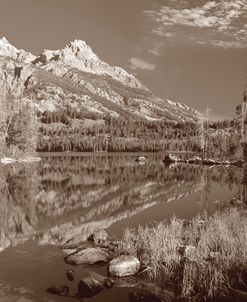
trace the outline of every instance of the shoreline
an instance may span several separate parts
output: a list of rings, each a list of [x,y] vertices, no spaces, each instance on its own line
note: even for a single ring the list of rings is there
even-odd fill
[[[232,208],[217,212],[212,216],[198,216],[187,222],[174,217],[168,222],[159,223],[153,227],[140,227],[136,230],[126,230],[120,243],[120,248],[124,253],[137,256],[140,260],[143,266],[143,282],[150,282],[159,289],[170,290],[169,285],[173,284],[178,291],[178,295],[188,300],[194,297],[198,297],[202,300],[206,298],[206,301],[230,301],[226,299],[236,296],[238,292],[247,295],[246,288],[243,284],[247,284],[247,245],[244,239],[247,235],[247,211],[243,208]]]
[[[107,231],[96,229],[89,238],[75,246],[72,238],[60,246],[65,254],[64,261],[71,265],[85,265],[90,267],[90,272],[87,278],[81,279],[80,283],[87,287],[93,285],[89,292],[93,295],[98,293],[98,287],[103,288],[105,283],[98,285],[98,280],[110,281],[112,287],[121,285],[130,289],[130,295],[134,300],[130,301],[147,301],[152,298],[156,301],[166,301],[164,297],[171,296],[173,301],[195,301],[231,301],[247,294],[246,289],[243,284],[247,285],[247,227],[247,211],[244,203],[217,211],[214,215],[208,217],[205,213],[187,221],[174,217],[151,226],[140,227],[131,230],[127,228],[122,237],[116,241],[107,240]],[[107,267],[107,276],[97,276],[94,272],[94,265],[103,261]],[[111,265],[119,262],[121,266],[117,267],[118,275],[111,275]],[[133,268],[133,260],[136,264]]]

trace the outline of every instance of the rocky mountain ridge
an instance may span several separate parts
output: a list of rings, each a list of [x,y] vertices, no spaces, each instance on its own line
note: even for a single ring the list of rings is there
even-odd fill
[[[0,56],[9,57],[15,60],[25,63],[30,63],[32,62],[37,58],[29,52],[26,51],[22,49],[19,50],[9,43],[9,41],[4,37],[0,39]]]
[[[8,91],[19,95],[24,94],[28,95],[35,90],[36,94],[39,93],[40,84],[44,84],[41,90],[44,92],[41,106],[44,110],[46,102],[48,110],[56,110],[61,104],[57,103],[56,99],[60,93],[64,94],[65,101],[70,105],[70,97],[77,98],[79,105],[85,105],[89,111],[93,111],[104,114],[107,112],[117,117],[120,115],[118,111],[107,108],[112,103],[131,114],[137,117],[149,120],[157,120],[165,118],[173,120],[196,120],[201,114],[185,105],[167,100],[163,100],[154,96],[140,81],[123,69],[119,67],[112,67],[100,59],[84,41],[76,40],[68,44],[61,50],[45,50],[37,57],[23,50],[19,50],[10,44],[5,37],[0,40],[0,63],[1,67],[0,76],[2,84],[6,79]],[[109,104],[105,106],[95,98],[100,97]],[[75,91],[75,84],[82,89]],[[48,106],[51,102],[54,106]],[[66,78],[66,82],[61,80]],[[50,74],[55,75],[52,78]],[[37,99],[37,104],[40,105]]]
[[[48,71],[52,71],[54,73],[59,76],[64,76],[69,68],[75,68],[81,71],[88,72],[94,74],[104,75],[108,75],[123,83],[123,84],[131,87],[136,88],[146,89],[135,77],[129,74],[123,69],[117,66],[113,67],[98,58],[98,57],[92,50],[84,41],[80,40],[74,40],[63,48],[62,50],[44,50],[36,59],[34,63]]]
[[[197,148],[196,129],[198,120],[202,118],[200,113],[184,104],[157,97],[137,79],[126,71],[119,67],[113,67],[101,60],[84,41],[76,40],[68,44],[61,50],[44,50],[39,56],[35,56],[23,50],[18,50],[3,37],[0,41],[0,95],[5,105],[16,101],[20,109],[30,105],[30,100],[36,109],[38,118],[38,124],[36,128],[39,129],[36,150],[41,151],[86,151],[90,152],[101,151],[113,152],[151,151],[172,150],[176,148],[187,150],[192,147]],[[183,139],[181,148],[177,146],[178,136]],[[181,129],[179,135],[176,126]]]

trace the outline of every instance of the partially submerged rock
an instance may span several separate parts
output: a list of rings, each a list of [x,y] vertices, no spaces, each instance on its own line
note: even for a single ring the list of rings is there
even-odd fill
[[[69,290],[68,286],[62,285],[61,285],[57,287],[51,287],[46,290],[48,292],[52,294],[55,294],[61,296],[68,296],[69,294]]]
[[[70,255],[66,256],[64,260],[65,260],[66,263],[71,264],[77,265],[80,264],[85,264],[85,265],[98,263],[103,262],[107,263],[108,262],[112,259],[111,258],[109,254],[105,251],[100,248],[87,248],[83,250],[82,250]]]
[[[239,207],[242,205],[242,201],[237,198],[232,198],[230,201],[230,203],[232,206]]]
[[[19,162],[25,162],[29,163],[41,161],[42,159],[39,157],[34,157],[28,156],[30,157],[16,158],[11,158],[5,157],[0,159],[0,163],[5,164],[11,164]]]
[[[206,159],[201,162],[203,163],[201,164],[210,166],[214,165],[218,165],[222,164],[222,163],[216,160],[210,159]]]
[[[190,164],[201,164],[202,162],[202,158],[198,156],[194,155],[196,156],[194,156],[190,158],[189,158],[187,162]]]
[[[4,157],[5,158],[1,158],[0,161],[0,163],[5,164],[11,164],[17,162],[17,159]]]
[[[108,267],[108,274],[111,276],[122,277],[126,276],[135,275],[138,271],[140,267],[140,262],[136,257],[132,256],[128,256],[122,255],[113,260],[109,262]]]
[[[70,269],[68,269],[66,273],[67,278],[69,281],[73,281],[74,279],[74,271]]]
[[[164,159],[163,161],[164,163],[170,165],[168,164],[175,163],[176,163],[180,161],[180,159],[174,155],[172,154],[167,154]]]
[[[99,293],[104,287],[106,288],[110,288],[113,284],[114,283],[113,280],[107,277],[102,276],[94,272],[91,272],[88,276],[80,280],[78,284],[78,293],[80,297],[91,297]]]
[[[140,156],[135,160],[141,165],[142,165],[146,163],[147,161],[147,160],[144,156]]]

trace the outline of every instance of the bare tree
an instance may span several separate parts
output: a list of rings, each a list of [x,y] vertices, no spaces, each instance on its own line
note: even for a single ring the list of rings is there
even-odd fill
[[[208,136],[210,115],[210,111],[213,111],[208,107],[207,107],[204,115],[202,115],[199,121],[199,127],[200,143],[199,143],[202,154],[202,155],[203,160],[206,156],[207,158],[208,150]]]

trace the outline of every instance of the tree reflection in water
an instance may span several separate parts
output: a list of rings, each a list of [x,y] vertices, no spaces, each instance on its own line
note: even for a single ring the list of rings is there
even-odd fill
[[[242,182],[245,189],[247,183],[242,181],[242,170],[234,167],[207,167],[188,165],[182,165],[166,167],[158,156],[149,156],[146,165],[140,165],[136,162],[134,157],[117,155],[113,156],[92,156],[72,157],[68,156],[50,157],[45,157],[41,162],[33,164],[19,164],[0,166],[0,204],[0,222],[1,250],[34,237],[45,242],[58,243],[68,239],[71,234],[82,234],[86,237],[97,227],[105,228],[117,221],[134,215],[154,205],[184,198],[197,191],[201,192],[201,207],[207,208],[205,203],[214,183],[226,186],[231,190]],[[243,189],[239,190],[243,193]]]

